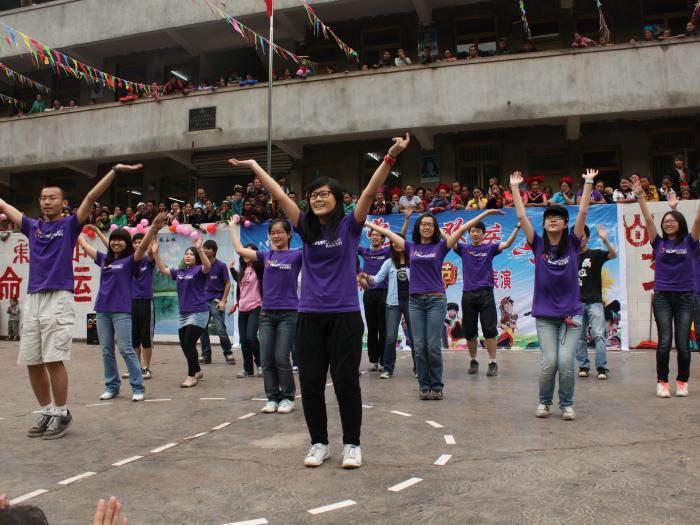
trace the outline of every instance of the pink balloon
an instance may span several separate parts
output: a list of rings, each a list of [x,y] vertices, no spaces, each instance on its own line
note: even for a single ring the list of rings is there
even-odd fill
[[[110,231],[113,231],[119,228],[118,227],[116,224],[112,224],[110,227]]]
[[[193,231],[192,233],[191,231],[190,237],[192,240],[196,242],[199,238],[199,232],[197,231]]]
[[[136,232],[139,233],[145,233],[144,227],[139,223],[136,228]]]
[[[1,214],[0,215],[0,221],[4,221],[7,220],[7,215],[3,213]]]
[[[240,223],[240,215],[236,214],[232,216],[232,217],[236,223]]]
[[[252,223],[251,222],[250,220],[246,220],[244,223],[244,227],[246,228],[250,228]]]
[[[188,225],[184,225],[182,233],[185,235],[189,235],[193,232],[192,228]]]
[[[173,221],[172,219],[171,225],[175,227],[176,229],[179,225],[179,221],[175,219]]]
[[[147,219],[143,219],[140,221],[140,225],[143,227],[149,226],[148,225],[149,223]]]

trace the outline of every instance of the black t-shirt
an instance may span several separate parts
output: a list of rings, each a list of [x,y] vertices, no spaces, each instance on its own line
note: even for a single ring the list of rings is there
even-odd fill
[[[409,296],[409,281],[407,267],[405,264],[397,267],[397,288],[399,301],[408,300]]]
[[[603,264],[608,260],[608,252],[603,250],[593,249],[589,249],[579,255],[579,273],[580,295],[581,302],[586,303],[602,303],[602,280],[601,276]]]

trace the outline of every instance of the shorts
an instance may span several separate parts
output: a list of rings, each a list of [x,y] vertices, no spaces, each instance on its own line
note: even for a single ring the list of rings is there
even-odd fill
[[[153,299],[132,299],[132,345],[134,349],[139,347],[148,348],[152,347],[155,321]]]
[[[205,329],[207,328],[209,321],[209,311],[204,312],[196,312],[184,315],[180,314],[178,325],[178,329],[183,328],[187,326],[192,325]]]
[[[73,292],[65,290],[47,290],[27,295],[22,314],[20,328],[21,336],[18,365],[36,365],[70,360],[73,329],[75,318]]]
[[[480,320],[482,331],[484,338],[489,339],[496,338],[497,334],[497,313],[493,288],[483,288],[481,289],[462,293],[462,325],[466,341],[476,340],[478,333],[477,321]]]

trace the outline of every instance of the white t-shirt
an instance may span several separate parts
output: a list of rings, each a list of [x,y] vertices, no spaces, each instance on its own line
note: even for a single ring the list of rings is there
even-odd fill
[[[418,208],[422,201],[416,194],[410,200],[405,196],[401,196],[399,203],[400,209],[405,209],[409,207],[413,207]]]

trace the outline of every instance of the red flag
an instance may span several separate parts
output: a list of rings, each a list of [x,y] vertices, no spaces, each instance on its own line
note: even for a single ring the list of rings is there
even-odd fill
[[[273,9],[273,0],[265,0],[267,8],[267,11],[268,17],[272,17]]]

